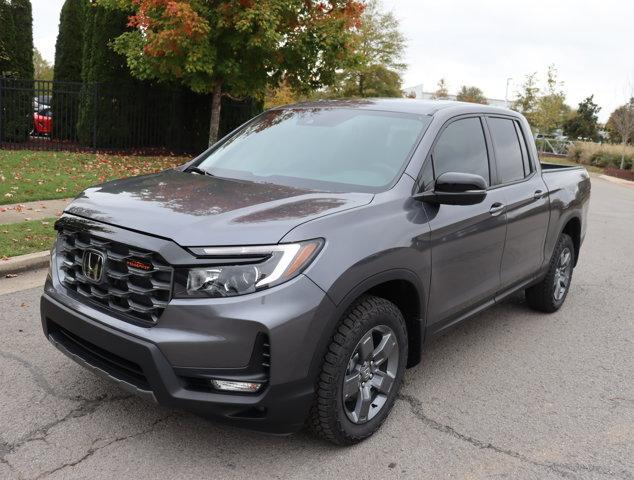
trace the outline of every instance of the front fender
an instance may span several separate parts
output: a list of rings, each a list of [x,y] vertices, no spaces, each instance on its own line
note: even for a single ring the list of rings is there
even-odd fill
[[[358,282],[344,294],[340,296],[339,292],[335,295],[339,300],[331,316],[324,320],[323,333],[319,339],[310,368],[311,374],[315,378],[318,373],[337,326],[350,307],[354,304],[357,299],[374,288],[391,281],[403,281],[409,283],[415,289],[419,314],[408,322],[409,344],[410,357],[407,366],[413,366],[419,363],[424,341],[425,327],[425,316],[427,300],[427,292],[419,276],[409,269],[398,268],[379,272]]]

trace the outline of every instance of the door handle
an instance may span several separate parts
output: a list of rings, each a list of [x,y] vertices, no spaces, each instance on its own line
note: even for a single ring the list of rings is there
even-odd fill
[[[538,199],[542,198],[544,196],[544,192],[542,190],[538,190],[534,192],[533,198],[537,200]]]
[[[506,206],[501,203],[497,202],[491,206],[489,211],[492,216],[496,216],[500,214],[504,211],[505,207]]]

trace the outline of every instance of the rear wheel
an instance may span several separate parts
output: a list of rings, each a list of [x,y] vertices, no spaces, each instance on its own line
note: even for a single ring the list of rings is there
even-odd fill
[[[391,410],[402,381],[407,361],[407,332],[402,314],[394,304],[382,298],[371,296],[364,296],[349,310],[341,322],[328,349],[318,381],[316,397],[310,416],[309,423],[313,431],[323,438],[336,444],[347,445],[357,443],[370,436],[379,428]]]
[[[549,269],[544,279],[538,284],[526,289],[526,297],[528,305],[535,310],[551,313],[559,309],[564,302],[569,290],[574,266],[575,256],[575,250],[573,241],[569,235],[562,233],[558,241],[554,252],[550,262]]]

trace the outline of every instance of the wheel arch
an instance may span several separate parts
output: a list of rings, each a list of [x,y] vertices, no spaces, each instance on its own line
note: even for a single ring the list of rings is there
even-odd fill
[[[581,243],[581,219],[576,215],[569,218],[564,225],[561,232],[569,235],[572,239],[575,251],[574,262],[574,266],[576,266],[578,261],[580,251]]]
[[[363,295],[372,295],[389,300],[397,306],[403,315],[405,320],[408,334],[408,358],[407,367],[413,367],[419,363],[424,342],[425,325],[424,316],[426,305],[426,300],[421,280],[413,271],[405,269],[392,269],[371,276],[358,283],[345,294],[336,306],[335,311],[324,327],[323,334],[315,351],[311,367],[311,373],[318,374],[322,362],[333,335],[340,321],[353,304]]]

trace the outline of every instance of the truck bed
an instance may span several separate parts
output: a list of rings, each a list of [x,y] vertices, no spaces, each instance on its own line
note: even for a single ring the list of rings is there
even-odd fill
[[[541,163],[542,172],[542,176],[548,188],[551,193],[564,189],[570,189],[574,186],[574,191],[581,187],[582,189],[589,188],[590,181],[588,171],[582,166],[569,166],[547,163]]]
[[[583,169],[584,167],[580,165],[572,165],[570,166],[552,163],[548,163],[540,162],[542,172],[547,173],[551,171],[571,170],[576,169]]]

